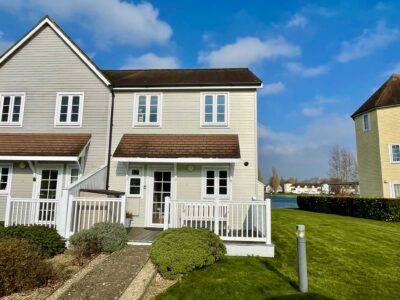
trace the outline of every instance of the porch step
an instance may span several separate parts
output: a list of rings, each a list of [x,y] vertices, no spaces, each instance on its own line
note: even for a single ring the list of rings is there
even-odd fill
[[[258,243],[254,242],[254,243],[229,242],[228,242],[224,242],[227,250],[227,255],[230,256],[249,256],[270,257],[274,257],[274,248],[275,248],[274,244]]]

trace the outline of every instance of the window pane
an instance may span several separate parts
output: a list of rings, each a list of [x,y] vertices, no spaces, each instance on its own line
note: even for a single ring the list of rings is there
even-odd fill
[[[138,169],[132,169],[131,171],[131,175],[140,175],[140,170]]]
[[[3,108],[1,120],[3,122],[8,122],[8,116],[10,109],[10,99],[12,99],[8,96],[7,96],[3,98]]]
[[[225,115],[223,114],[217,114],[217,122],[225,122]]]
[[[60,122],[66,122],[67,120],[67,114],[61,114],[60,117]]]
[[[394,196],[395,198],[399,198],[400,196],[400,184],[394,184],[393,187],[394,192]]]
[[[399,162],[400,160],[400,145],[392,145],[392,160],[395,162]]]
[[[76,105],[72,106],[72,113],[78,114],[79,112],[79,106],[74,106]]]
[[[8,176],[9,168],[0,168],[1,172],[0,173],[0,190],[6,190],[7,186]]]
[[[140,187],[136,186],[131,186],[130,189],[130,194],[133,195],[140,195]]]
[[[209,170],[206,172],[207,178],[214,178],[214,171],[210,170]]]
[[[150,114],[150,122],[155,123],[157,122],[157,114]]]
[[[150,105],[153,106],[157,106],[158,104],[158,96],[151,96]]]
[[[227,171],[223,170],[219,172],[219,177],[222,178],[227,178]]]
[[[212,107],[213,103],[213,97],[210,95],[206,95],[205,98],[205,105],[211,105]]]
[[[78,122],[79,116],[79,114],[72,114],[71,117],[71,122]]]
[[[211,122],[212,122],[212,114],[206,114],[205,117],[205,122],[208,122],[206,123]]]
[[[217,98],[217,104],[219,105],[223,105],[224,107],[225,103],[225,95],[218,95]]]
[[[60,111],[61,114],[66,114],[68,110],[68,106],[67,105],[63,106],[65,105],[61,106]]]
[[[214,187],[207,187],[206,190],[206,194],[211,195],[215,194],[214,193]]]
[[[227,187],[219,187],[219,194],[222,195],[227,195]]]
[[[14,99],[14,106],[20,106],[21,104],[21,97],[20,96],[16,96]]]
[[[72,105],[75,106],[79,106],[80,100],[80,96],[73,96],[73,98]]]
[[[140,186],[140,178],[131,178],[130,181],[130,185],[133,186]]]
[[[150,113],[153,114],[157,114],[157,111],[158,107],[156,106],[151,106],[150,109]]]
[[[68,106],[68,96],[62,96],[62,98],[61,105],[64,106]]]

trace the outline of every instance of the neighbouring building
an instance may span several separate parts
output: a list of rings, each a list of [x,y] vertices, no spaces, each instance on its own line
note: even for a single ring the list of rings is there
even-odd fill
[[[125,210],[133,215],[131,226],[163,228],[205,224],[220,235],[229,234],[225,240],[233,240],[243,224],[253,224],[259,238],[270,244],[269,218],[262,218],[263,224],[248,219],[253,208],[259,204],[256,214],[265,214],[267,208],[264,199],[264,184],[258,180],[257,133],[257,89],[262,87],[262,81],[247,68],[213,69],[137,70],[102,70],[73,42],[51,18],[45,17],[21,39],[0,57],[0,219],[8,224],[31,223],[55,226],[65,237],[99,219],[125,220]],[[239,209],[246,210],[240,213],[234,202],[247,203]],[[243,235],[235,240],[250,240],[250,235]],[[220,222],[216,223],[215,210],[220,214]],[[187,209],[173,209],[183,203]],[[107,197],[120,197],[111,201]]]
[[[400,75],[393,75],[358,109],[350,116],[354,119],[356,135],[359,182],[360,195],[364,196],[385,197],[396,198],[400,197]]]

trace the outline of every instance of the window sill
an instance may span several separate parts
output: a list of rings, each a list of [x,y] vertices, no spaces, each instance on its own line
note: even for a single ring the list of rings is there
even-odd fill
[[[133,124],[133,128],[161,128],[161,125],[159,124]]]
[[[54,125],[54,128],[81,128],[82,126],[82,124],[58,124]]]
[[[201,126],[199,127],[204,128],[227,128],[229,127],[228,124],[201,124]]]
[[[0,127],[22,127],[22,124],[1,124],[0,122]]]

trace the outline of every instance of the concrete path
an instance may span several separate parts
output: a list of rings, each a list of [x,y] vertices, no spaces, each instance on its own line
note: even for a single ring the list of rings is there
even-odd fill
[[[64,300],[102,299],[106,300],[119,299],[130,284],[149,259],[150,247],[146,246],[128,246],[123,249],[114,253],[109,256],[101,263],[97,265],[87,274],[61,294],[57,299]]]

